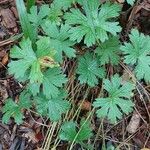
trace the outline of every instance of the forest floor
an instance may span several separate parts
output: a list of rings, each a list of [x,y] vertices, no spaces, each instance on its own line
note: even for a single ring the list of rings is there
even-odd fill
[[[20,33],[21,33],[18,16],[15,4],[15,0],[0,0],[0,150],[4,149],[5,150],[25,150],[23,149],[31,150],[40,149],[45,137],[47,129],[47,124],[43,124],[43,120],[38,116],[30,112],[26,112],[25,115],[24,123],[18,126],[12,120],[7,124],[3,124],[1,121],[2,115],[1,109],[5,101],[9,96],[14,98],[18,96],[21,90],[20,86],[17,82],[12,76],[8,74],[7,69],[7,65],[10,60],[9,57],[9,52],[11,47],[19,41],[11,39],[11,37]],[[136,147],[131,149],[139,150],[145,147],[150,148],[150,120],[149,116],[150,112],[150,103],[146,101],[147,97],[143,90],[141,88],[141,95],[139,94],[135,95],[136,101],[136,107],[137,111],[134,112],[127,118],[122,119],[121,122],[116,125],[111,127],[107,132],[106,140],[114,142],[120,140],[120,147],[124,144],[135,146]],[[137,27],[139,30],[147,35],[150,35],[150,0],[142,0],[138,2],[132,6],[128,5],[124,0],[115,0],[123,5],[122,10],[120,17],[120,23],[123,28],[121,36],[121,40],[126,40],[130,31],[132,27]],[[150,85],[148,85],[143,82],[142,84],[144,89],[146,89],[147,93],[150,94]],[[88,99],[83,110],[87,111],[91,105]],[[92,125],[96,133],[98,129],[98,120],[97,123]],[[100,150],[101,140],[97,140],[97,150]],[[65,142],[64,145],[60,144],[58,149],[65,150]],[[95,94],[98,89],[94,87],[90,92]],[[104,124],[104,130],[108,127],[107,120]],[[133,129],[126,130],[126,126],[129,126]],[[42,0],[37,2],[37,4],[42,3]],[[111,66],[110,68],[109,68],[111,73]],[[75,149],[80,149],[76,147]]]

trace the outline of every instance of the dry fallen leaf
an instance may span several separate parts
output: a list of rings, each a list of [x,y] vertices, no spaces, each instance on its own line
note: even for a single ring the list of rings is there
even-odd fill
[[[144,149],[140,149],[143,150],[150,150],[150,148],[142,148]]]
[[[2,64],[5,66],[8,62],[8,54],[6,53],[7,54],[3,57],[2,62]]]
[[[3,101],[8,98],[8,93],[6,88],[7,84],[7,81],[5,80],[0,80],[0,100]]]
[[[127,125],[127,130],[130,134],[134,134],[137,130],[140,124],[140,115],[138,113],[134,112],[132,117],[130,121],[128,127]]]
[[[33,143],[38,143],[38,139],[37,139],[34,131],[32,129],[30,132],[24,133],[24,137],[26,137],[30,143],[31,140]]]
[[[79,107],[82,103],[81,109],[84,110],[85,110],[89,111],[91,108],[91,103],[89,101],[85,100],[84,99],[84,103],[81,99],[78,104]]]

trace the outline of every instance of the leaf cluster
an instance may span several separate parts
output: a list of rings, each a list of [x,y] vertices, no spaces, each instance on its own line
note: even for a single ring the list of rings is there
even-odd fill
[[[73,72],[75,80],[79,80],[81,84],[86,84],[90,88],[97,86],[102,87],[104,95],[96,98],[93,104],[93,108],[96,108],[97,117],[102,118],[107,118],[112,123],[116,123],[124,114],[128,115],[133,110],[134,104],[132,101],[133,92],[136,86],[130,81],[123,82],[121,77],[117,74],[109,78],[106,71],[109,67],[114,68],[119,65],[120,61],[121,61],[133,68],[133,71],[138,80],[144,79],[146,82],[150,82],[150,55],[150,37],[143,34],[136,29],[132,29],[128,41],[121,44],[118,34],[122,31],[118,21],[121,9],[119,4],[107,2],[101,3],[97,0],[55,0],[50,4],[45,4],[39,7],[33,5],[27,14],[23,0],[17,0],[17,7],[24,35],[21,41],[12,48],[10,52],[10,57],[11,59],[8,65],[8,70],[9,74],[14,75],[14,78],[25,85],[23,88],[24,89],[16,103],[13,99],[7,99],[3,109],[3,122],[7,124],[11,116],[14,118],[16,123],[19,124],[23,122],[23,114],[24,110],[34,107],[38,114],[48,118],[54,122],[60,121],[62,119],[62,115],[69,111],[71,105],[67,98],[69,98],[66,89],[66,85],[68,78],[64,64],[66,64],[66,60],[77,60],[75,73]],[[63,124],[59,134],[61,140],[83,144],[83,141],[91,137],[92,133],[89,121],[82,120],[79,125],[73,121],[69,121]],[[76,50],[76,45],[80,45],[87,51],[80,56]],[[128,1],[128,3],[133,4],[133,1]],[[21,8],[23,5],[23,11]]]
[[[69,10],[72,12],[67,12],[64,17],[65,19],[68,24],[72,25],[72,27],[70,30],[71,35],[70,36],[71,40],[79,42],[84,38],[84,42],[87,46],[91,46],[97,42],[99,39],[102,43],[103,42],[106,40],[108,40],[108,33],[112,34],[112,35],[116,36],[117,33],[121,31],[121,27],[120,27],[118,22],[114,21],[111,19],[119,16],[120,8],[120,6],[116,4],[112,4],[108,2],[104,4],[100,5],[99,0],[91,1],[84,0],[82,1],[84,12],[84,13],[78,9],[73,8],[73,9]]]
[[[109,117],[108,118],[112,123],[116,123],[117,121],[117,119],[121,119],[122,117],[122,112],[126,114],[127,114],[132,111],[134,104],[131,100],[132,92],[135,89],[134,84],[130,83],[131,82],[126,82],[121,85],[121,79],[116,73],[111,79],[111,81],[107,79],[104,80],[104,88],[108,93],[108,97],[101,98],[97,98],[93,105],[96,108],[101,108],[96,111],[97,115],[97,116],[101,118],[105,117]]]
[[[136,75],[136,76],[140,81],[140,79],[144,79],[146,81],[150,81],[150,75],[149,77],[150,71],[150,55],[149,57],[150,51],[150,36],[146,36],[142,33],[138,33],[140,32],[136,29],[132,29],[130,36],[129,34],[130,42],[125,42],[124,45],[121,46],[121,50],[122,50],[125,56],[124,58],[124,62],[127,64],[133,65],[135,66],[134,71]]]

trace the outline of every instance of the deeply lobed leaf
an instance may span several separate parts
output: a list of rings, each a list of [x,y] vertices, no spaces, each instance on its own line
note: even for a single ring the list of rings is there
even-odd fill
[[[74,57],[75,57],[75,50],[72,48],[74,44],[75,43],[69,40],[69,35],[68,30],[70,29],[69,25],[65,24],[64,26],[63,23],[59,29],[59,25],[58,27],[57,24],[53,22],[53,23],[49,21],[46,21],[42,26],[42,27],[46,34],[50,37],[51,45],[56,51],[56,60],[60,62],[62,62],[62,52],[64,52],[69,58]]]
[[[10,55],[14,60],[11,61],[8,66],[9,66],[9,72],[14,75],[16,79],[23,81],[25,81],[29,80],[29,88],[34,95],[35,95],[40,92],[40,88],[42,85],[42,90],[46,97],[49,98],[58,96],[59,92],[59,88],[63,86],[62,84],[67,82],[65,81],[67,81],[65,77],[62,73],[57,62],[53,58],[56,52],[55,51],[51,46],[51,42],[49,37],[41,37],[37,43],[37,48],[36,52],[34,52],[31,45],[31,41],[29,39],[25,40],[23,40],[20,44],[20,48],[16,46],[11,50],[11,54]],[[43,66],[45,70],[46,67],[50,68],[45,71],[43,70]]]
[[[122,86],[121,83],[121,79],[116,73],[111,79],[111,81],[110,81],[107,79],[104,80],[104,88],[108,93],[108,97],[104,98],[97,98],[93,105],[95,108],[99,108],[96,112],[98,117],[102,118],[107,117],[111,122],[112,123],[116,123],[118,119],[121,119],[122,117],[122,113],[128,114],[129,113],[133,110],[134,103],[130,100],[131,96],[132,96],[132,92],[134,89],[135,88],[133,84],[128,82],[125,82]]]
[[[14,118],[16,123],[19,124],[20,124],[24,121],[23,120],[24,117],[22,111],[23,109],[27,109],[31,107],[30,97],[31,95],[27,92],[22,92],[19,98],[19,102],[17,103],[14,102],[11,98],[7,99],[3,108],[2,111],[4,114],[3,113],[3,117],[2,119],[3,123],[8,123],[8,122],[12,116]]]
[[[97,42],[97,40],[101,40],[99,41],[103,42],[108,39],[108,33],[109,33],[115,36],[117,33],[121,31],[121,27],[120,27],[118,22],[114,22],[110,21],[112,17],[113,18],[119,16],[120,6],[116,4],[106,3],[102,5],[101,6],[99,11],[99,5],[100,5],[98,0],[94,1],[89,1],[85,0],[82,2],[85,13],[84,15],[79,9],[71,9],[71,11],[66,13],[64,17],[67,23],[73,26],[72,27],[70,30],[71,35],[70,36],[71,40],[79,42],[84,38],[84,42],[87,46],[91,46]]]
[[[19,45],[21,46],[19,47],[17,46],[13,47],[13,48],[10,53],[11,58],[15,59],[10,62],[8,66],[9,66],[9,72],[10,74],[14,74],[15,78],[18,79],[23,78],[28,69],[32,67],[32,65],[36,63],[37,61],[36,55],[35,54],[32,48],[31,41],[29,39],[25,40],[25,39],[21,41]],[[17,59],[19,60],[16,60]]]
[[[129,43],[125,42],[124,45],[121,46],[121,50],[122,50],[125,56],[124,57],[124,62],[127,64],[135,65],[136,66],[134,70],[138,79],[145,79],[145,81],[150,81],[150,75],[149,77],[150,71],[150,55],[149,57],[150,51],[150,36],[146,36],[142,33],[138,33],[140,32],[136,29],[132,29],[130,36],[129,34],[130,40],[130,42]]]
[[[39,12],[37,6],[32,6],[30,10],[30,14],[29,12],[28,17],[30,21],[36,29],[39,25],[41,25],[43,21],[43,20],[47,15],[48,17],[48,15],[50,11],[50,9],[48,5],[43,5],[41,6]]]
[[[79,76],[80,83],[86,83],[90,86],[96,86],[94,85],[98,84],[98,78],[103,78],[105,76],[105,72],[103,68],[101,66],[100,68],[98,62],[97,58],[95,58],[91,55],[93,54],[87,53],[79,59],[77,71],[76,71]]]
[[[38,113],[51,119],[51,121],[56,121],[60,120],[62,114],[67,112],[70,107],[70,105],[68,101],[64,100],[64,98],[65,98],[63,93],[60,93],[57,97],[53,98],[49,98],[49,99],[44,96],[39,96],[34,98],[36,102],[36,108]]]
[[[44,74],[43,87],[43,91],[44,95],[48,98],[55,97],[57,97],[60,92],[60,90],[59,90],[62,86],[63,88],[63,84],[66,83],[67,79],[66,79],[64,74],[62,74],[62,72],[60,68],[51,68],[47,70]]]
[[[119,59],[120,59],[119,55],[120,43],[118,37],[111,37],[103,43],[97,48],[96,47],[96,52],[99,57],[99,59],[102,65],[104,65],[110,63],[116,65],[119,63]]]
[[[62,125],[60,135],[60,139],[72,142],[75,140],[75,143],[79,143],[90,138],[92,136],[92,132],[91,130],[89,121],[81,120],[80,125],[80,127],[78,131],[77,130],[77,124],[75,122],[71,121],[64,123],[64,125]]]

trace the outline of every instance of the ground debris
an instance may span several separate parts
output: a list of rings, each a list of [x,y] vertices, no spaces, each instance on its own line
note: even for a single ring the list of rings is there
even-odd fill
[[[12,12],[9,8],[5,9],[2,9],[0,12],[0,14],[2,18],[2,24],[9,29],[11,28],[15,28],[17,26],[16,22],[16,18],[15,18],[13,13]]]
[[[2,102],[8,98],[8,93],[6,87],[7,81],[5,80],[0,80],[0,101],[2,101]]]
[[[130,134],[134,134],[137,130],[140,124],[140,115],[138,113],[134,112],[132,116],[128,126],[127,125],[127,130]]]
[[[0,0],[0,4],[2,5],[12,2],[14,0]]]

